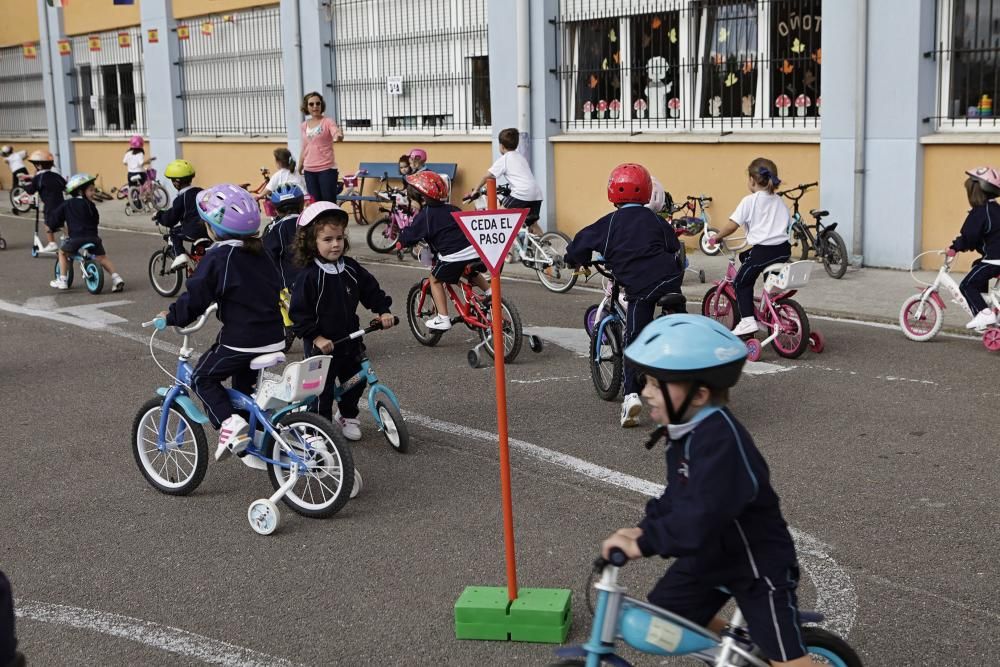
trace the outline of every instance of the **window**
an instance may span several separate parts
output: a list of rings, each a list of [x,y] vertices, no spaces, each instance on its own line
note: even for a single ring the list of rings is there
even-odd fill
[[[145,105],[142,68],[142,42],[139,27],[90,35],[73,37],[72,46],[74,57],[74,90],[72,102],[76,110],[80,134],[101,136],[131,134],[144,134],[146,130]]]
[[[333,89],[336,112],[347,126],[374,134],[397,133],[421,133],[434,134],[488,132],[491,120],[486,14],[486,0],[423,0],[418,11],[413,11],[411,4],[388,0],[332,0],[332,17],[334,37],[331,47],[335,70]]]
[[[190,135],[220,136],[233,135],[254,136],[285,135],[287,131],[285,115],[281,37],[278,6],[270,6],[231,13],[205,16],[187,20],[188,38],[180,41],[180,79],[185,118],[184,131]]]
[[[21,46],[0,49],[0,135],[7,137],[43,136],[48,132],[44,102],[41,60],[40,55],[33,59],[25,58]]]
[[[938,50],[927,54],[936,58],[938,62],[939,99],[938,114],[935,118],[940,129],[964,129],[979,130],[996,128],[997,124],[993,109],[993,101],[1000,89],[1000,0],[942,0],[938,17]]]
[[[644,131],[648,129],[683,130],[746,128],[816,128],[820,114],[821,0],[560,0],[560,47],[557,73],[562,83],[562,119],[566,129]]]

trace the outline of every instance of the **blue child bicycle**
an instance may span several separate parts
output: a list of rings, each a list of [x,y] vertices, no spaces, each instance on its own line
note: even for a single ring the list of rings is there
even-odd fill
[[[73,262],[79,264],[81,274],[84,278],[86,287],[89,293],[96,295],[102,292],[104,285],[104,271],[100,264],[89,255],[94,247],[94,243],[88,243],[81,246],[73,255],[69,256],[69,267],[66,277],[67,286],[72,287],[74,276]],[[54,276],[58,281],[61,273],[59,259],[55,261]]]
[[[689,656],[714,667],[769,667],[769,663],[756,647],[747,630],[743,616],[738,606],[721,635],[657,606],[627,596],[617,580],[619,570],[627,561],[625,554],[617,549],[612,549],[610,562],[600,557],[594,562],[594,572],[601,577],[594,586],[598,593],[589,640],[584,645],[557,649],[555,654],[564,660],[556,664],[564,666],[597,667],[602,664],[628,667],[629,663],[615,653],[615,643],[619,638],[643,653],[661,656]],[[814,663],[836,667],[862,667],[858,654],[836,634],[808,624],[801,629],[802,641]],[[815,612],[799,612],[803,623],[817,623],[823,621],[823,615]]]
[[[229,388],[234,408],[248,414],[249,431],[256,435],[244,454],[263,462],[275,492],[270,497],[256,500],[248,508],[248,520],[255,531],[264,535],[273,534],[281,521],[276,503],[279,499],[304,517],[325,518],[337,513],[348,501],[357,482],[351,453],[339,429],[324,418],[306,409],[323,390],[332,357],[318,356],[287,365],[279,379],[264,379],[264,370],[286,361],[283,352],[276,352],[255,357],[250,367],[259,371],[257,390],[252,397]],[[205,475],[209,456],[204,429],[209,420],[191,398],[192,367],[189,361],[194,351],[189,345],[189,336],[202,328],[217,306],[212,305],[195,323],[177,331],[183,338],[175,374],[162,367],[153,353],[156,330],[150,340],[150,351],[155,363],[174,380],[174,385],[157,389],[157,395],[140,408],[134,420],[132,441],[134,458],[143,476],[154,487],[167,495],[188,495],[198,487]],[[161,330],[167,326],[161,318],[142,324]]]

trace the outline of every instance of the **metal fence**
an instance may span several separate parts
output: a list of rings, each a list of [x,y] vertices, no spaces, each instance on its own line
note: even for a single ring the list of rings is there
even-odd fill
[[[143,72],[143,46],[140,28],[135,27],[93,34],[73,37],[70,44],[74,65],[71,103],[76,110],[79,130],[83,136],[119,136],[129,134],[144,134],[146,130],[146,115]]]
[[[334,38],[332,46],[335,66],[333,90],[340,123],[354,133],[428,133],[432,134],[488,132],[491,124],[486,0],[427,0],[418,3],[412,0],[333,0],[332,13]]]
[[[652,130],[719,130],[748,129],[791,130],[818,127],[821,110],[821,0],[561,0],[556,25],[559,47],[556,74],[561,83],[561,124],[566,130],[646,132]]]
[[[936,114],[926,119],[941,129],[974,130],[991,130],[999,126],[993,108],[993,101],[1000,92],[1000,0],[941,0],[938,5],[936,49],[923,54],[936,60],[938,72],[938,101]]]
[[[7,137],[27,137],[47,134],[47,128],[43,89],[41,58],[39,53],[35,58],[26,58],[22,46],[0,48],[0,135]]]
[[[279,7],[271,6],[224,14],[216,14],[192,19],[177,26],[180,49],[180,82],[185,118],[183,131],[187,134],[216,136],[231,135],[260,136],[286,134]]]

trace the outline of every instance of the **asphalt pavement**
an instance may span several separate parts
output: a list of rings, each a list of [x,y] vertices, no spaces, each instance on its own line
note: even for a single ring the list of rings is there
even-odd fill
[[[165,497],[146,484],[131,457],[130,432],[137,408],[169,381],[151,360],[147,332],[138,325],[170,302],[152,292],[145,274],[148,257],[161,241],[152,234],[106,230],[105,245],[128,283],[123,293],[92,296],[80,287],[60,293],[48,288],[53,258],[30,258],[31,221],[0,216],[9,249],[0,254],[0,397],[6,445],[0,454],[0,563],[14,584],[23,650],[39,665],[354,664],[547,664],[550,645],[454,640],[452,606],[466,585],[504,585],[492,370],[464,363],[473,337],[456,327],[434,348],[420,347],[405,326],[369,337],[368,348],[379,377],[399,395],[413,438],[412,454],[394,454],[363,412],[364,439],[352,449],[366,480],[362,495],[329,520],[310,520],[284,510],[281,529],[266,539],[249,530],[247,504],[272,492],[265,475],[231,461],[210,464],[204,484],[188,498]],[[765,454],[798,545],[804,572],[802,607],[819,607],[871,665],[1000,665],[992,633],[1000,609],[992,582],[1000,539],[992,416],[1000,393],[988,366],[997,360],[974,337],[946,336],[918,345],[890,326],[911,280],[905,272],[858,270],[835,282],[818,271],[799,297],[828,343],[824,352],[784,361],[768,348],[733,393],[733,407]],[[508,267],[503,291],[546,344],[540,355],[524,350],[508,371],[518,575],[522,586],[572,588],[574,621],[570,642],[583,642],[591,620],[582,596],[589,566],[604,535],[637,522],[646,499],[663,481],[663,451],[642,448],[649,425],[626,431],[617,427],[618,404],[601,401],[593,391],[579,333],[584,310],[599,294],[584,284],[563,295],[550,294],[519,267]],[[353,254],[370,266],[403,314],[406,291],[424,272],[411,260],[369,256],[360,230],[352,230]],[[666,563],[649,558],[625,568],[624,583],[642,598]],[[717,277],[725,263],[694,252],[690,261]],[[675,664],[645,657],[622,650],[636,664]],[[194,337],[196,350],[206,349],[213,335],[207,330]],[[708,287],[689,280],[684,291],[699,297]],[[159,362],[172,367],[174,355],[154,347]]]

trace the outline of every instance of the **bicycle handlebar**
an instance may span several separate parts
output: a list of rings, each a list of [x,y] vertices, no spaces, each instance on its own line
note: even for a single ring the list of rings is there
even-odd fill
[[[800,183],[798,186],[781,191],[775,192],[780,196],[784,196],[790,199],[795,200],[801,199],[808,190],[819,185],[818,181],[810,183]],[[789,193],[801,191],[798,196],[794,196]]]
[[[212,303],[201,316],[197,319],[192,324],[185,328],[174,327],[179,335],[187,335],[195,332],[201,329],[207,321],[208,317],[216,312],[218,308],[217,303]],[[157,321],[162,319],[158,317],[150,321],[142,323],[142,328],[146,328],[153,326],[160,330],[166,327],[165,322],[163,327],[159,326]]]
[[[594,567],[595,571],[603,570],[607,566],[621,567],[625,565],[629,559],[621,549],[615,547],[610,550],[608,559],[603,558],[603,556],[599,556],[594,563]]]
[[[376,318],[372,320],[369,326],[351,333],[351,334],[333,342],[334,347],[339,344],[362,337],[365,335],[384,329],[380,320]],[[398,316],[393,317],[394,322],[393,327],[399,324],[400,320]]]
[[[486,195],[487,191],[486,187],[483,187],[476,190],[472,197],[464,196],[463,195],[462,200],[465,204],[473,201],[479,197]],[[509,197],[511,190],[509,184],[503,184],[501,185],[497,185],[497,197]]]
[[[689,195],[685,197],[688,201],[705,202],[711,202],[713,201],[712,197],[706,196],[705,195],[693,196]]]

